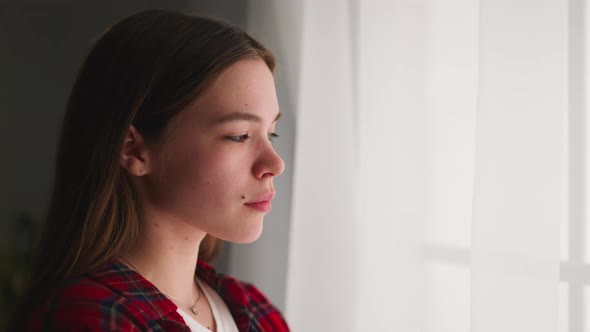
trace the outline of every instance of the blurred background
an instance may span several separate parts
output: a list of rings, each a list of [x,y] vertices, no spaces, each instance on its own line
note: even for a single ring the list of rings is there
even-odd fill
[[[56,141],[68,95],[79,67],[97,35],[118,20],[144,9],[163,8],[216,17],[242,27],[276,54],[279,62],[275,76],[282,115],[275,146],[287,164],[285,173],[276,180],[277,194],[262,237],[250,245],[227,244],[215,264],[220,271],[257,284],[284,313],[294,331],[571,332],[590,331],[590,229],[588,221],[588,131],[587,100],[588,8],[585,0],[320,0],[232,0],[154,1],[0,0],[0,231],[0,301],[3,311],[11,305],[30,257],[30,246],[43,216],[51,185]]]

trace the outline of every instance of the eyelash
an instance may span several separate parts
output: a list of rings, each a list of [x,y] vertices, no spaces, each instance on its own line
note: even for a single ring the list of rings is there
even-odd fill
[[[252,137],[247,134],[243,134],[245,135],[233,136],[227,136],[226,138],[234,142],[241,143],[242,143],[251,138]],[[279,137],[279,135],[273,132],[273,133],[268,134],[268,137],[269,141],[273,142],[273,139]]]
[[[279,136],[279,135],[273,132],[274,133],[270,133],[268,136],[269,141],[272,142],[273,142],[274,137],[275,138],[278,138]]]

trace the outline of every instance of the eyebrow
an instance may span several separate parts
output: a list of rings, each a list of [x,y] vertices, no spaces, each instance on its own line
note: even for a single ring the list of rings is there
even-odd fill
[[[249,121],[258,123],[262,122],[262,118],[256,114],[245,112],[234,112],[229,114],[228,114],[218,118],[214,121],[218,124],[229,122],[238,121]],[[275,118],[273,123],[278,121],[282,114],[280,111]]]

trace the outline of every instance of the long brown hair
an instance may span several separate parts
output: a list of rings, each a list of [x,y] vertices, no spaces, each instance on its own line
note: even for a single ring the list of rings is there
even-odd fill
[[[32,269],[30,283],[15,321],[26,317],[28,308],[67,279],[89,273],[115,256],[121,249],[135,241],[138,233],[137,195],[126,172],[121,167],[119,161],[125,136],[132,123],[147,141],[159,142],[164,139],[164,133],[171,120],[208,87],[222,71],[239,60],[253,58],[263,59],[272,72],[275,65],[274,55],[241,29],[213,19],[160,10],[150,10],[125,18],[102,34],[96,42],[79,72],[68,103],[58,146],[54,183],[46,220]],[[216,252],[221,240],[206,238],[200,247],[200,259],[210,260]]]

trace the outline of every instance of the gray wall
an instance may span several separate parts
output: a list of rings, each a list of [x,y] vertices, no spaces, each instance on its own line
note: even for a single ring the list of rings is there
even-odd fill
[[[0,121],[0,229],[4,236],[11,236],[8,226],[19,215],[25,213],[39,222],[43,216],[48,199],[51,186],[56,143],[66,102],[76,74],[94,39],[109,25],[126,16],[145,9],[158,8],[182,10],[220,18],[244,28],[248,28],[248,1],[233,0],[167,1],[87,1],[59,0],[53,1],[30,0],[0,3]],[[277,196],[274,209],[265,222],[265,232],[257,243],[250,245],[226,245],[224,252],[215,264],[220,271],[255,283],[282,309],[284,304],[291,175],[290,171],[294,125],[291,103],[284,87],[279,87],[279,97],[285,115],[278,128],[281,137],[277,145],[287,164],[287,171],[277,182]]]
[[[274,301],[280,308],[284,310],[287,277],[292,185],[295,131],[299,76],[302,14],[302,1],[250,0],[248,8],[248,31],[274,52],[278,59],[278,64],[275,70],[275,79],[280,106],[283,115],[277,127],[280,137],[274,145],[285,161],[286,167],[285,172],[275,180],[277,195],[273,203],[273,209],[265,219],[264,232],[260,239],[254,243],[246,245],[233,245],[230,257],[230,271],[240,278],[255,281]]]

